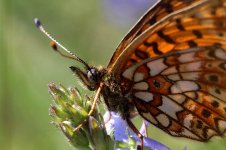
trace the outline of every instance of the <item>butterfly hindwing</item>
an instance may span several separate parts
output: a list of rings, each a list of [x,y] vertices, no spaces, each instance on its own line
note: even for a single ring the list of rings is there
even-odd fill
[[[133,100],[141,116],[161,129],[172,135],[187,137],[201,141],[205,141],[215,135],[223,135],[226,129],[226,65],[226,52],[220,45],[213,45],[213,46],[174,52],[167,54],[155,59],[147,59],[141,63],[130,67],[124,71],[123,77],[133,82],[132,90]]]

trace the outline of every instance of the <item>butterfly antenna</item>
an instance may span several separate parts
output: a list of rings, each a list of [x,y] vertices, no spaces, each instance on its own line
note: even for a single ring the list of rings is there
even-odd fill
[[[51,47],[56,51],[62,56],[67,58],[75,60],[83,64],[88,69],[90,69],[89,65],[84,61],[70,51],[62,45],[57,41],[46,31],[42,25],[41,21],[37,18],[35,18],[34,21],[35,24],[38,29],[43,33],[50,39],[51,39]],[[61,47],[64,51],[71,55],[71,56],[63,54],[62,52],[58,50],[57,46]]]

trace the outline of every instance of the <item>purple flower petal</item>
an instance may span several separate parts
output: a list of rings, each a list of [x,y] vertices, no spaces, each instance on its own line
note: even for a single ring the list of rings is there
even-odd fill
[[[128,140],[127,128],[128,129],[129,129],[130,135],[131,137],[135,139],[137,143],[140,143],[140,138],[129,128],[128,127],[127,123],[120,117],[117,113],[111,112],[111,117],[109,121],[110,113],[108,112],[106,112],[104,116],[104,120],[108,122],[105,124],[106,128],[108,134],[110,134],[113,129],[114,131],[114,137],[116,141],[120,141],[127,142]],[[171,149],[162,144],[154,140],[147,137],[144,137],[144,146],[150,148],[150,149],[159,150],[169,150]]]
[[[148,127],[150,123],[148,121],[144,120],[140,130],[140,133],[145,136],[148,136],[146,134],[146,130]]]
[[[105,121],[109,119],[109,117],[111,117],[109,121],[105,124],[108,135],[112,130],[113,128],[114,132],[114,137],[116,141],[121,141],[126,142],[128,139],[127,131],[126,130],[127,126],[125,121],[118,115],[116,113],[112,112],[111,111],[111,116],[109,116],[110,114],[109,112],[106,112],[104,116],[104,119]]]

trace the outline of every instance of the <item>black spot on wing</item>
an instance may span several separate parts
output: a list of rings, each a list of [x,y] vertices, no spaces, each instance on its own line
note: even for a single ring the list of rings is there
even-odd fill
[[[217,24],[216,25],[221,28],[224,27],[224,22],[223,21],[219,21],[215,23]]]
[[[220,90],[216,88],[215,91],[216,94],[221,94],[221,91]]]
[[[169,3],[165,3],[163,7],[164,7],[166,12],[169,13],[173,12],[174,10],[173,11],[173,6]]]
[[[201,32],[197,30],[194,30],[192,31],[194,35],[198,38],[202,38],[203,37]]]
[[[156,23],[157,19],[156,20],[156,16],[154,16],[147,22],[151,25],[154,25],[152,24]]]
[[[162,30],[161,30],[157,32],[157,35],[161,38],[165,40],[166,42],[174,44],[176,42],[169,36],[164,34]]]
[[[184,24],[182,24],[180,19],[176,19],[176,25],[179,30],[184,31],[185,31],[185,29],[183,25]]]
[[[149,54],[141,50],[137,49],[135,51],[135,55],[141,59],[145,59],[149,58]]]
[[[144,45],[148,47],[152,47],[155,54],[156,53],[158,55],[160,55],[164,53],[158,49],[158,43],[154,42],[150,43],[146,42],[144,42]]]
[[[218,82],[219,80],[217,75],[210,75],[209,78],[210,81],[214,82]]]
[[[205,109],[203,109],[202,112],[202,116],[206,118],[209,118],[211,116],[211,112]]]
[[[215,101],[214,99],[211,103],[212,106],[217,108],[218,106],[219,108],[219,102]]]
[[[199,120],[197,120],[196,128],[201,129],[202,129],[203,125],[203,122]]]
[[[190,40],[189,42],[188,40],[188,44],[190,48],[193,48],[198,46],[197,43],[193,42],[195,41]]]
[[[130,57],[130,62],[133,63],[137,63],[137,61],[135,59],[131,58]]]
[[[221,32],[217,34],[221,37],[224,37],[224,33]]]

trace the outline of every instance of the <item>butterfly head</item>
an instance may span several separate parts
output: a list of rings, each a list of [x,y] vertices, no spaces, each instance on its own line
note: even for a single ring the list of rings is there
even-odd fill
[[[103,75],[103,71],[100,69],[98,69],[94,67],[88,67],[87,69],[87,66],[85,71],[84,71],[77,67],[73,66],[70,67],[70,68],[80,80],[88,89],[92,91],[96,90],[99,86],[99,85],[102,80]]]

